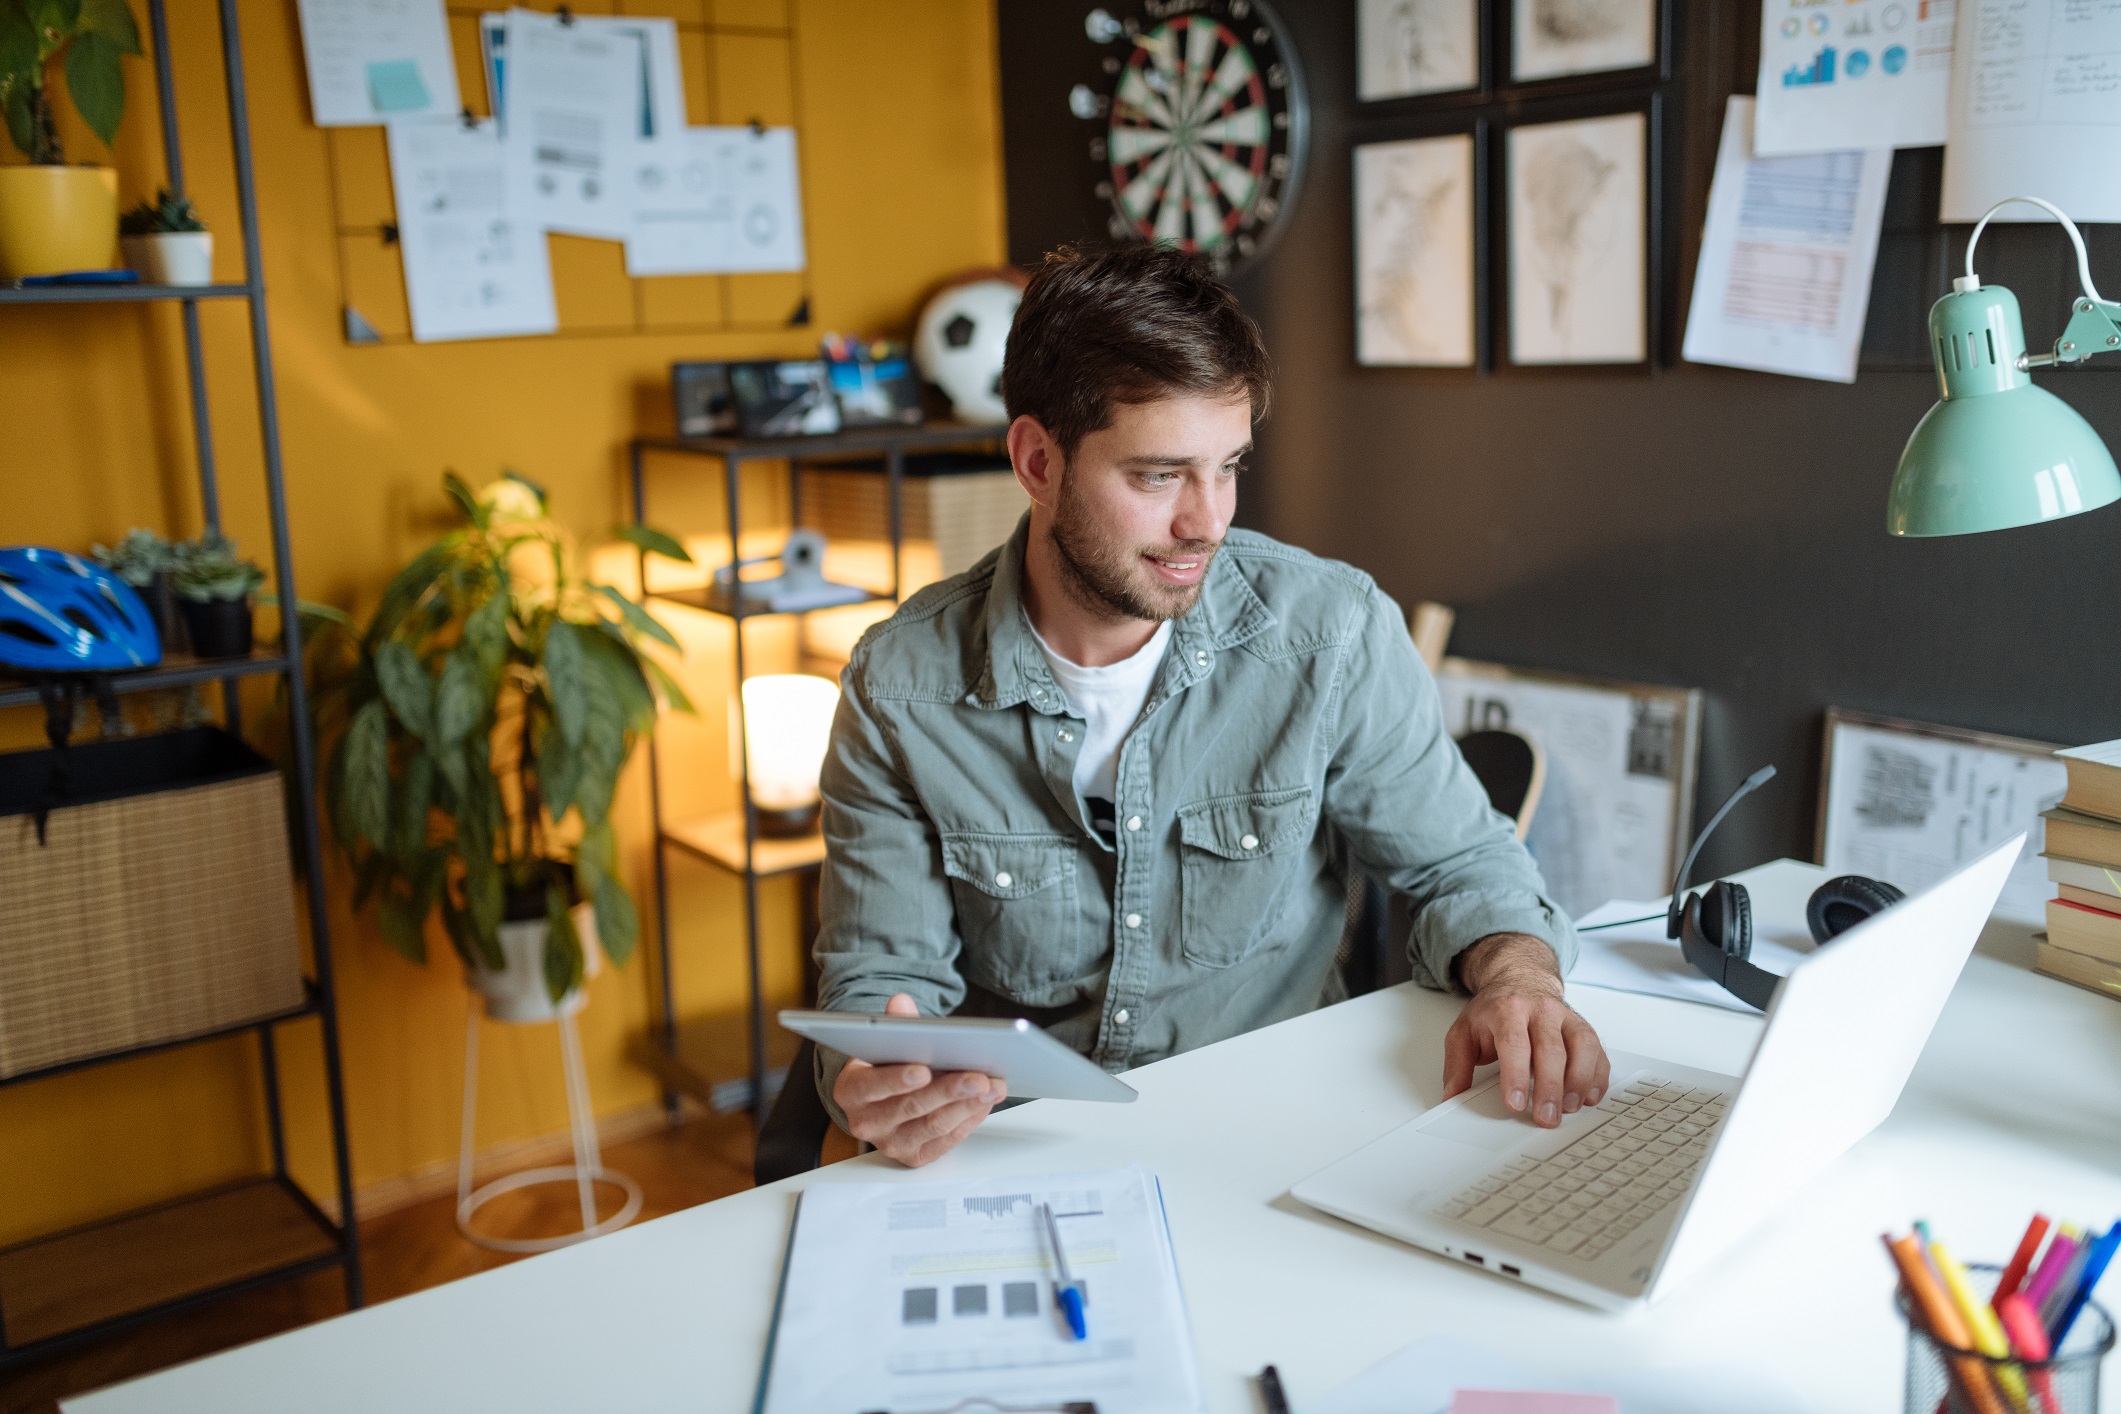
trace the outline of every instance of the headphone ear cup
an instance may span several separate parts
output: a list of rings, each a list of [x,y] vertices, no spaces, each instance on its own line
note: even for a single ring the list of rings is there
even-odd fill
[[[1862,876],[1849,875],[1832,878],[1814,891],[1807,902],[1807,924],[1815,945],[1822,945],[1868,918],[1900,902],[1905,896],[1902,890],[1888,883]]]
[[[1744,887],[1720,880],[1703,893],[1700,912],[1703,936],[1726,956],[1741,959],[1749,957],[1751,934],[1750,898]]]

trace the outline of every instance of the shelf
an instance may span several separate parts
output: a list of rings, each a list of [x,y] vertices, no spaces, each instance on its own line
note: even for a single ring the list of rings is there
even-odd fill
[[[748,609],[735,614],[709,606],[707,588],[690,590],[655,591],[647,596],[727,619],[746,620],[782,615],[822,612],[879,603],[893,604],[897,602],[891,595],[873,590],[865,591],[864,598],[843,603],[804,609]]]
[[[104,1322],[140,1314],[244,1284],[334,1265],[339,1261],[339,1235],[286,1180],[264,1177],[243,1181],[0,1251],[0,1332],[4,1332],[7,1353]]]
[[[743,813],[735,810],[663,827],[662,838],[699,857],[741,875],[745,870]],[[826,848],[821,831],[796,839],[757,838],[753,853],[754,873],[761,878],[817,867],[825,861]]]
[[[246,658],[200,660],[183,654],[172,656],[156,667],[133,672],[113,673],[111,679],[115,690],[124,693],[173,688],[221,680],[284,672],[288,661],[281,655],[259,651]],[[35,704],[39,701],[35,687],[12,684],[0,687],[0,707]]]
[[[80,1058],[0,1078],[0,1088],[218,1039],[315,1014],[321,1009],[315,983],[304,978],[305,1001],[298,1007],[250,1019],[204,1032]]]
[[[952,422],[854,429],[837,433],[761,438],[717,436],[695,437],[654,437],[635,439],[637,448],[726,457],[732,455],[744,458],[792,457],[797,458],[945,446],[1003,438],[1008,428],[1002,424],[970,424]]]
[[[674,1044],[666,1046],[660,1036],[648,1036],[638,1045],[638,1058],[669,1090],[685,1095],[720,1113],[744,1107],[751,1084],[747,1026],[741,1013],[698,1018],[678,1025]],[[774,1023],[770,1010],[766,1028],[766,1062],[769,1092],[773,1087],[770,1072],[786,1070],[801,1044],[801,1038]]]
[[[222,284],[187,286],[142,284],[98,284],[22,287],[11,284],[0,284],[0,304],[113,303],[241,298],[253,294],[246,284]]]

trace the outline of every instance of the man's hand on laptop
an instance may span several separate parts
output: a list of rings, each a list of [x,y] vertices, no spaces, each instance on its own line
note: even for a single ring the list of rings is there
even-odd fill
[[[1449,1099],[1472,1086],[1476,1066],[1499,1061],[1501,1091],[1510,1109],[1525,1112],[1541,1127],[1557,1127],[1563,1115],[1602,1101],[1609,1079],[1610,1063],[1593,1028],[1566,1004],[1556,957],[1547,943],[1525,934],[1503,933],[1484,937],[1460,954],[1454,965],[1460,982],[1473,994],[1445,1037],[1444,1098]]]
[[[921,1167],[945,1155],[976,1128],[1007,1092],[1004,1080],[974,1072],[932,1073],[927,1066],[916,1064],[878,1066],[849,1058],[835,1083],[833,1096],[847,1118],[849,1133],[909,1167]],[[919,1010],[912,996],[900,992],[887,1002],[887,1014],[917,1017]]]

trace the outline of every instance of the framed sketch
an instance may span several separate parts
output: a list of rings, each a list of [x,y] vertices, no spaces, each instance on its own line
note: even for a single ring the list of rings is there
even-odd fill
[[[1613,898],[1657,898],[1665,895],[1691,834],[1701,711],[1699,691],[1520,669],[1446,657],[1436,675],[1446,727],[1455,738],[1475,729],[1507,728],[1530,736],[1544,752],[1547,777],[1525,839],[1554,900],[1573,918]]]
[[[1478,359],[1478,182],[1480,142],[1473,132],[1361,145],[1354,149],[1357,362],[1370,366],[1474,367]]]
[[[1510,71],[1512,82],[1541,81],[1579,75],[1645,68],[1658,62],[1658,0],[1512,0]]]
[[[1640,364],[1649,359],[1649,112],[1634,112],[1513,127],[1507,133],[1505,168],[1510,362],[1517,365]]]
[[[1482,0],[1358,0],[1357,19],[1358,67],[1358,99],[1368,102],[1477,90],[1483,86],[1483,61],[1480,13],[1485,7]]]
[[[2028,837],[1997,904],[1998,915],[2028,921],[2043,920],[2045,901],[2055,893],[2039,855],[2045,844],[2041,812],[2061,802],[2067,775],[2053,744],[1830,708],[1826,713],[1815,859],[1835,874],[1856,873],[1883,880],[1911,893],[1929,886],[2022,830]]]

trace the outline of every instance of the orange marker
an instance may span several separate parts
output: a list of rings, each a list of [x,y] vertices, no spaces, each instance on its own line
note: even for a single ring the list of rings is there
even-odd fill
[[[1913,1235],[1895,1239],[1888,1234],[1883,1237],[1910,1297],[1911,1304],[1931,1336],[1942,1348],[1947,1368],[1979,1414],[2007,1414],[2004,1406],[1978,1357],[1953,1352],[1972,1349],[1971,1335],[1952,1301],[1932,1273],[1919,1241]]]

